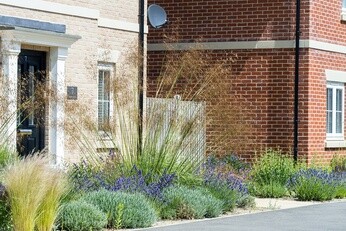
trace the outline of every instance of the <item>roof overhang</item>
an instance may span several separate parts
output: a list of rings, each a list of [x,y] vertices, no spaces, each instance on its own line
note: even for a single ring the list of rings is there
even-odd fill
[[[62,47],[69,48],[75,42],[81,38],[81,36],[62,33],[33,29],[25,28],[21,27],[4,25],[0,25],[0,35],[2,40],[10,40],[26,44],[53,47]]]

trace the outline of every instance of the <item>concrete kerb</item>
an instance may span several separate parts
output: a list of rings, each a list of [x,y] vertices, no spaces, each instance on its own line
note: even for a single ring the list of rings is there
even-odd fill
[[[255,198],[256,208],[248,209],[237,209],[234,211],[220,216],[215,218],[209,218],[194,220],[177,220],[159,221],[152,226],[148,228],[134,229],[122,229],[123,231],[130,230],[149,230],[155,228],[174,225],[191,223],[196,222],[211,220],[226,218],[226,217],[241,216],[245,215],[265,212],[269,212],[278,210],[289,209],[320,204],[325,203],[329,203],[346,202],[346,199],[335,199],[331,201],[324,202],[310,201],[301,201],[293,200],[290,198],[285,199],[279,198],[280,199],[270,198]]]

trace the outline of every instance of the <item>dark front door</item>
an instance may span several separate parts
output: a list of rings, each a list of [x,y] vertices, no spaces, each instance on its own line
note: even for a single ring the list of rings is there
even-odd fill
[[[41,151],[45,146],[44,142],[45,134],[44,136],[45,126],[45,89],[46,67],[46,53],[44,52],[27,50],[22,50],[18,58],[18,116],[17,145],[17,149],[20,155],[25,156],[34,152]]]

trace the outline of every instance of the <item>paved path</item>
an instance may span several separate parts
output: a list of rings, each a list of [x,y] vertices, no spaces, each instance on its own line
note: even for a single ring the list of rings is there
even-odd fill
[[[144,229],[150,231],[180,231],[184,230],[191,231],[221,231],[244,230],[249,231],[253,230],[260,231],[268,231],[272,230],[279,231],[284,230],[297,231],[301,230],[308,231],[346,231],[346,201],[339,202],[316,204],[302,207],[263,212],[259,213],[237,216],[228,217],[192,222],[174,225]]]

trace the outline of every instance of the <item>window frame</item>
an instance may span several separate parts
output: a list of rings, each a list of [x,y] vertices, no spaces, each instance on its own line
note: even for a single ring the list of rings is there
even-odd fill
[[[341,21],[346,21],[346,0],[343,0],[341,4]]]
[[[335,82],[329,81],[327,82],[326,91],[326,139],[329,140],[344,140],[344,124],[345,114],[344,116],[345,110],[345,105],[344,107],[345,100],[345,88],[344,83],[340,82]],[[342,115],[341,120],[341,133],[337,133],[336,130],[337,129],[336,124],[336,116],[337,112],[336,108],[337,108],[336,98],[337,98],[336,93],[338,89],[343,91],[342,92],[341,105],[342,106],[341,111]],[[327,125],[328,127],[327,120],[328,104],[328,100],[327,89],[332,89],[332,131],[330,134],[327,129]]]
[[[109,83],[111,83],[114,81],[115,65],[114,63],[108,63],[100,62],[98,63],[97,74],[97,121],[97,128],[100,133],[106,133],[107,131],[100,129],[99,118],[99,105],[100,101],[99,96],[99,85],[100,73],[101,71],[105,72],[109,72]],[[107,100],[109,103],[109,112],[108,119],[111,124],[113,120],[114,104],[114,94],[111,88],[109,90],[109,99]],[[104,98],[102,101],[104,102]]]

